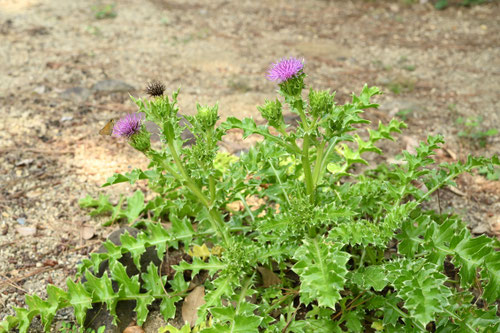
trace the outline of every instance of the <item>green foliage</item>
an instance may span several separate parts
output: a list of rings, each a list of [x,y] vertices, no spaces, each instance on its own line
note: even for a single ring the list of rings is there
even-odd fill
[[[103,4],[96,6],[92,7],[92,8],[94,12],[94,16],[96,19],[100,19],[115,18],[117,15],[114,4]]]
[[[486,3],[487,0],[462,0],[459,5],[466,6],[478,5],[481,4]],[[449,5],[448,0],[437,0],[434,5],[435,8],[439,10],[445,9]]]
[[[146,180],[155,197],[146,202],[143,191],[139,191],[113,205],[105,195],[95,199],[89,196],[79,201],[82,208],[91,208],[90,215],[111,214],[108,224],[125,220],[143,229],[135,238],[126,232],[120,236],[121,245],[106,241],[104,253],[93,253],[78,266],[77,279],[67,278],[67,291],[49,285],[46,300],[33,296],[26,296],[27,309],[16,309],[16,316],[7,317],[0,325],[3,330],[15,329],[26,332],[33,318],[38,315],[48,332],[56,313],[60,308],[73,307],[77,324],[83,325],[88,309],[102,302],[117,321],[115,308],[120,301],[134,300],[138,325],[143,324],[154,301],[165,319],[175,318],[178,303],[192,293],[189,285],[202,284],[205,291],[194,328],[187,325],[180,329],[167,325],[161,332],[360,332],[372,330],[388,332],[421,332],[432,326],[438,332],[495,332],[499,327],[494,302],[500,298],[500,261],[498,241],[483,236],[474,238],[457,217],[426,211],[423,205],[441,187],[454,184],[454,179],[464,172],[492,172],[500,163],[499,158],[470,157],[464,162],[437,164],[433,156],[445,141],[441,135],[430,136],[411,153],[402,151],[400,164],[373,166],[366,153],[383,154],[381,142],[394,139],[407,126],[397,119],[374,127],[362,115],[365,110],[379,106],[371,100],[380,93],[378,88],[365,86],[348,104],[336,105],[334,93],[310,89],[308,98],[302,99],[305,73],[279,84],[280,98],[259,108],[269,124],[258,126],[252,118],[240,119],[231,117],[217,127],[218,106],[197,106],[198,113],[182,121],[178,114],[177,95],[155,97],[150,101],[133,99],[142,113],[160,128],[160,146],[140,150],[151,162],[148,169],[113,175],[105,185]],[[265,139],[238,157],[218,152],[218,143],[229,129],[240,129],[245,137],[257,134]],[[152,262],[144,262],[144,253],[152,246],[161,262],[172,249],[190,254],[191,259],[170,263],[168,277]],[[282,106],[299,116],[298,126],[293,129],[282,121]],[[192,131],[196,142],[187,147],[181,134],[186,129]],[[123,265],[125,255],[130,257],[134,271]],[[106,261],[108,270],[99,270]]]
[[[486,147],[488,137],[494,136],[499,133],[498,129],[491,128],[489,129],[484,129],[482,117],[478,117],[471,117],[465,118],[459,117],[457,120],[457,124],[461,126],[462,130],[458,134],[458,136],[466,139],[470,142],[481,147]]]

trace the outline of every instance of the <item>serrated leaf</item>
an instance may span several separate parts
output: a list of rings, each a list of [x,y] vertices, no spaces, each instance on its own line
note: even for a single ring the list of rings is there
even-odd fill
[[[100,278],[98,278],[89,271],[85,271],[85,276],[87,280],[84,285],[86,290],[92,290],[92,301],[96,303],[106,303],[107,309],[113,317],[113,323],[116,324],[117,320],[116,310],[116,306],[118,301],[118,296],[113,290],[111,281],[107,274],[105,274]]]
[[[455,254],[453,261],[456,266],[461,266],[459,272],[461,285],[464,287],[472,285],[475,281],[477,269],[484,263],[484,260],[487,255],[492,252],[491,245],[491,239],[483,235],[476,238],[472,238],[468,230],[464,229],[461,233],[455,236],[450,243],[450,247],[454,250]]]
[[[155,246],[157,251],[157,255],[160,261],[164,260],[164,255],[168,245],[174,246],[176,249],[179,243],[172,241],[172,237],[169,231],[162,226],[161,223],[149,223],[146,225],[147,229],[147,233],[141,233],[138,238],[146,242],[151,246]]]
[[[307,305],[314,300],[317,300],[320,306],[334,307],[336,302],[340,299],[340,295],[339,291],[343,289],[347,270],[345,266],[349,258],[349,254],[340,250],[341,246],[337,244],[326,243],[324,239],[306,239],[301,247],[295,252],[294,257],[297,262],[291,269],[301,277],[301,286],[300,293],[302,302]]]
[[[94,199],[89,195],[79,200],[79,206],[82,208],[95,208],[90,213],[91,216],[95,216],[101,214],[113,211],[113,205],[109,201],[109,196],[100,194],[98,199]]]
[[[91,294],[87,292],[83,285],[77,284],[70,279],[69,277],[66,281],[68,289],[68,302],[74,309],[75,316],[79,325],[83,326],[85,319],[86,311],[92,307],[92,299]]]
[[[398,296],[403,299],[412,319],[416,321],[425,327],[429,322],[434,320],[436,314],[444,312],[444,310],[449,303],[448,298],[451,294],[450,289],[443,284],[447,280],[446,276],[437,270],[437,265],[426,262],[422,259],[411,261],[407,259],[401,261],[392,263],[387,265],[387,270],[389,273],[389,279],[397,290]]]
[[[500,299],[500,252],[496,251],[491,253],[485,257],[485,268],[487,269],[482,271],[481,274],[483,278],[488,280],[488,282],[484,288],[482,297],[488,302],[492,303]]]
[[[142,278],[144,282],[143,287],[147,290],[157,298],[161,297],[162,299],[160,306],[160,312],[165,319],[174,318],[176,311],[175,303],[182,297],[178,296],[171,296],[166,293],[164,286],[167,280],[167,276],[160,277],[158,273],[158,268],[151,262],[148,267],[146,272],[142,274]],[[187,287],[187,282],[184,286],[184,291]],[[178,290],[175,287],[174,290]]]
[[[364,281],[364,286],[368,288],[373,287],[377,291],[381,291],[388,283],[385,270],[382,266],[369,266],[361,273]]]
[[[140,293],[139,275],[129,277],[124,266],[120,262],[116,261],[110,264],[110,268],[113,280],[118,281],[120,289],[118,293],[121,297],[134,298],[136,302],[136,306],[134,309],[137,315],[137,324],[142,325],[146,320],[148,312],[148,306],[154,301],[154,297],[149,292],[145,293]]]
[[[216,273],[224,268],[225,266],[220,260],[220,259],[214,256],[210,256],[208,262],[205,262],[201,259],[197,257],[193,257],[193,263],[188,263],[184,261],[179,263],[179,265],[173,267],[175,270],[181,272],[187,270],[192,270],[192,277],[198,274],[200,270],[208,270],[209,275],[212,276]]]
[[[141,269],[140,260],[141,256],[146,250],[144,242],[133,237],[126,231],[120,236],[120,240],[122,244],[122,248],[126,249],[131,254],[134,263],[139,270]]]
[[[187,218],[181,219],[177,218],[174,214],[170,214],[170,220],[172,223],[172,236],[177,240],[181,241],[186,244],[190,244],[194,233],[193,227],[191,223]]]
[[[121,212],[120,216],[126,217],[129,223],[136,221],[144,209],[145,207],[144,200],[144,196],[143,191],[137,190],[131,197],[127,198],[127,205],[126,209]]]
[[[207,314],[207,309],[208,309],[216,305],[222,305],[222,297],[225,295],[230,297],[233,293],[233,287],[232,289],[233,277],[231,276],[226,276],[224,277],[220,277],[213,281],[214,287],[215,289],[207,293],[204,299],[206,303],[198,309],[198,315],[197,324],[198,324],[204,321]]]
[[[362,316],[356,311],[348,311],[345,315],[344,317],[346,326],[349,330],[349,332],[362,332],[362,326],[361,322]]]

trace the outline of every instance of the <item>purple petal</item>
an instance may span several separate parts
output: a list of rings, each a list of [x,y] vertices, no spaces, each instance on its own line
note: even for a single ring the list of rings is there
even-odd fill
[[[277,81],[280,83],[285,81],[291,78],[296,75],[302,70],[304,65],[304,61],[293,57],[291,57],[288,59],[283,58],[279,62],[272,64],[268,71],[267,78],[272,81]]]

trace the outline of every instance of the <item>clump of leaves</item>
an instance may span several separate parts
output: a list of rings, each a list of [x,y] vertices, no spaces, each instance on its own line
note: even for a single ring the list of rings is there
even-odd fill
[[[462,0],[458,2],[459,5],[468,7],[469,6],[482,4],[487,2],[487,0]],[[447,8],[449,5],[449,1],[447,0],[437,0],[434,5],[435,8],[439,10],[441,10]]]
[[[483,125],[483,119],[480,115],[476,117],[466,117],[468,118],[459,117],[456,123],[462,127],[462,131],[459,131],[458,136],[464,138],[468,141],[483,148],[486,146],[488,137],[494,136],[499,133],[498,129],[493,128],[485,129]]]
[[[109,212],[127,220],[148,214],[152,220],[143,219],[144,230],[135,238],[126,233],[121,236],[121,246],[105,241],[106,253],[93,253],[79,268],[79,276],[85,276],[85,283],[68,278],[66,291],[50,285],[46,301],[34,296],[26,296],[27,309],[16,308],[16,316],[7,317],[0,325],[5,330],[16,328],[25,333],[34,315],[39,317],[48,331],[57,309],[73,306],[77,322],[83,326],[87,310],[95,303],[104,303],[116,320],[116,305],[122,300],[134,300],[138,326],[146,320],[150,306],[156,300],[165,319],[174,318],[177,303],[192,295],[190,284],[203,286],[204,295],[195,319],[182,328],[164,327],[168,332],[206,332],[360,332],[370,330],[393,332],[447,331],[452,332],[496,332],[499,328],[496,300],[500,297],[500,262],[499,241],[483,236],[473,238],[459,217],[423,210],[422,203],[441,187],[451,185],[459,174],[500,164],[499,158],[469,157],[466,162],[436,164],[433,154],[445,142],[441,136],[430,136],[412,153],[403,150],[403,163],[361,172],[357,166],[369,164],[363,156],[368,152],[383,154],[378,141],[390,140],[407,126],[398,119],[373,127],[362,116],[364,110],[379,107],[371,98],[381,93],[378,88],[365,86],[348,104],[336,105],[334,92],[310,89],[307,98],[302,98],[306,77],[301,60],[290,58],[274,64],[268,77],[279,82],[278,98],[264,103],[258,109],[269,124],[258,126],[252,118],[239,119],[231,117],[217,126],[218,106],[197,106],[197,114],[182,121],[178,113],[176,91],[171,98],[161,95],[148,100],[134,100],[145,119],[156,123],[160,129],[161,147],[153,148],[149,143],[149,134],[139,117],[120,123],[129,143],[151,161],[148,171],[137,169],[125,174],[116,174],[107,180],[106,186],[145,179],[157,197],[145,203],[142,196],[135,194],[127,201],[127,207],[109,205],[105,197],[83,200],[82,205],[95,208],[93,214]],[[218,143],[229,129],[241,129],[245,138],[257,134],[265,139],[238,157],[218,153]],[[172,266],[173,273],[163,277],[154,262],[141,268],[141,257],[148,247],[155,247],[160,261],[170,249],[184,249],[192,258]],[[140,273],[130,276],[119,258],[129,253]],[[299,120],[297,126],[288,126],[283,119],[283,105],[287,105]],[[186,146],[181,134],[186,128],[192,132],[196,140],[194,145]],[[106,259],[110,270],[100,277],[95,273]],[[164,221],[171,222],[171,228],[163,228]]]
[[[100,20],[103,19],[114,18],[118,15],[115,9],[115,4],[101,4],[93,7],[94,15],[95,18]]]

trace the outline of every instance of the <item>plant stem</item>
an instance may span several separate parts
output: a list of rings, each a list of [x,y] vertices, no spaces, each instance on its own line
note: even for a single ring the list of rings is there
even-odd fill
[[[216,191],[215,186],[215,182],[214,178],[212,174],[210,174],[209,177],[209,182],[210,198],[212,203],[214,203],[216,198],[215,199]]]
[[[309,195],[311,203],[315,202],[314,201],[314,188],[312,176],[311,172],[311,168],[309,158],[309,154],[310,138],[309,134],[306,134],[304,138],[303,144],[302,159],[302,164],[304,172],[305,179],[306,185],[306,193]]]
[[[217,232],[219,237],[223,240],[225,244],[228,244],[228,237],[226,228],[221,216],[212,206],[212,204],[206,196],[202,192],[195,183],[189,176],[186,171],[177,153],[172,140],[168,138],[167,142],[172,156],[177,167],[180,171],[186,183],[186,185],[198,198],[207,209],[211,218],[209,220],[212,225],[212,228]],[[162,163],[165,165],[167,163]],[[170,167],[167,168],[171,169]]]
[[[323,154],[326,143],[325,141],[322,141],[318,148],[317,153],[314,169],[313,174],[313,185],[315,188],[319,181],[319,177],[321,169],[321,167],[323,163]]]

